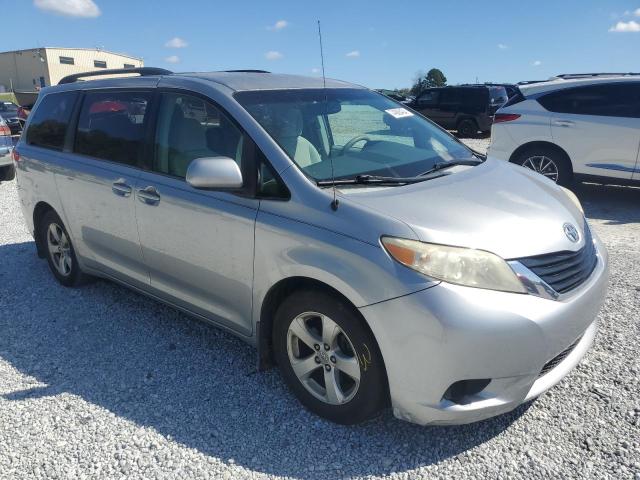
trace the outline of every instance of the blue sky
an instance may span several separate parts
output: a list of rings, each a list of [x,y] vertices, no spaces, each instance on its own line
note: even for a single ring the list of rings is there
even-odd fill
[[[159,66],[178,71],[198,71],[245,68],[257,68],[278,72],[317,75],[320,65],[316,20],[322,21],[327,76],[360,83],[373,88],[391,88],[409,86],[418,71],[438,66],[452,83],[483,81],[515,81],[545,78],[557,73],[595,71],[640,71],[640,1],[550,0],[523,3],[517,0],[484,2],[474,1],[441,2],[400,0],[379,2],[359,0],[324,1],[290,0],[274,1],[157,0],[1,0],[3,11],[11,10],[10,21],[3,22],[2,51],[43,46],[86,47],[100,46],[108,50],[143,57],[147,66]]]

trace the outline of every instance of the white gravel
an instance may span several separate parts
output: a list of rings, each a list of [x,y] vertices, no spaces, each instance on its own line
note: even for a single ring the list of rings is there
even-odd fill
[[[476,424],[458,427],[420,427],[395,420],[389,412],[363,426],[347,427],[330,424],[306,412],[286,390],[277,371],[255,374],[255,351],[230,335],[204,325],[162,305],[103,280],[74,291],[57,285],[44,262],[36,258],[34,243],[24,227],[14,182],[0,184],[0,479],[103,478],[303,478],[307,479],[340,478],[626,478],[640,480],[640,394],[638,350],[640,303],[640,189],[583,185],[578,191],[593,226],[610,249],[612,274],[610,292],[600,317],[601,327],[593,350],[566,380],[536,401],[506,415]]]

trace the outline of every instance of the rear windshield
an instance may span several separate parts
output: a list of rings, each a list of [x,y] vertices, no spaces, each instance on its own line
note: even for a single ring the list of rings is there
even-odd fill
[[[0,102],[0,114],[15,113],[17,113],[18,107],[17,105],[11,102]]]
[[[489,89],[490,97],[490,101],[492,105],[501,105],[507,102],[508,96],[506,89],[503,87],[490,87]]]
[[[307,175],[319,181],[331,179],[333,171],[337,179],[367,174],[400,177],[420,175],[438,163],[453,160],[474,158],[472,152],[449,134],[424,118],[381,94],[363,89],[300,89],[296,90],[252,91],[236,93],[235,97]]]

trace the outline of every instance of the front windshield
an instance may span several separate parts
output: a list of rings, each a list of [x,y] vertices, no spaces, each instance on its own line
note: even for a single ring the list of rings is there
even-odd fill
[[[333,178],[340,179],[352,178],[358,175],[376,175],[405,178],[419,175],[432,168],[435,164],[455,160],[474,160],[472,152],[454,138],[414,112],[380,94],[362,89],[301,89],[295,90],[251,91],[236,93],[235,97],[287,153],[292,160],[309,176],[318,181],[331,180],[333,167]]]

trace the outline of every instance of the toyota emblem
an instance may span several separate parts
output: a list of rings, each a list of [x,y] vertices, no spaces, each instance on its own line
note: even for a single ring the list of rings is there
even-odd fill
[[[564,232],[567,237],[571,242],[576,243],[579,241],[580,237],[579,233],[576,227],[573,225],[569,223],[565,223],[563,226]]]

